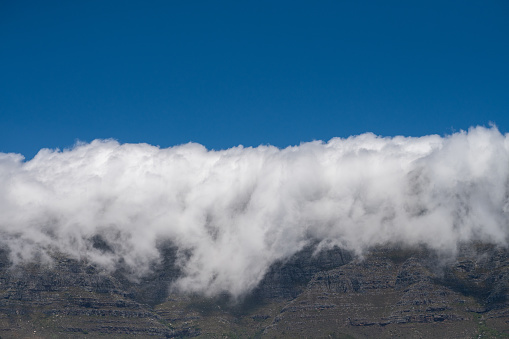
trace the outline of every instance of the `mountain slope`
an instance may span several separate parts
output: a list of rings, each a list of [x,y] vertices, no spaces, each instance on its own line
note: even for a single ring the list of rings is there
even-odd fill
[[[11,267],[6,250],[0,253],[0,334],[1,338],[26,337],[56,338],[87,337],[218,337],[316,337],[357,338],[380,337],[444,337],[459,338],[488,337],[509,337],[509,250],[482,244],[463,245],[456,258],[441,256],[424,248],[374,248],[363,258],[357,258],[338,248],[317,253],[314,246],[309,246],[287,261],[274,264],[258,287],[248,295],[236,300],[226,294],[210,298],[199,295],[184,295],[170,289],[171,284],[181,273],[175,262],[175,250],[170,246],[162,248],[163,260],[148,277],[135,281],[121,268],[112,274],[86,262],[69,258],[61,254],[55,255],[53,264],[28,263]]]

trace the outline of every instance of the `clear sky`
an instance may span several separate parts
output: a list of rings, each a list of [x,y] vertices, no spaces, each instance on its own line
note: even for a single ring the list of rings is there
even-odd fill
[[[31,159],[40,148],[65,148],[73,145],[76,140],[89,141],[98,138],[111,138],[130,143],[145,142],[163,147],[194,141],[214,150],[239,145],[252,146],[271,144],[282,147],[316,139],[325,140],[368,132],[389,136],[397,135],[418,136],[430,134],[444,135],[475,125],[497,124],[502,133],[509,132],[509,1],[127,1],[24,1],[0,0],[0,152],[19,152]]]

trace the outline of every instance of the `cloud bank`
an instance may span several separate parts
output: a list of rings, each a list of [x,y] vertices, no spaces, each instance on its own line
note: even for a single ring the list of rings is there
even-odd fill
[[[509,238],[509,135],[503,135],[495,128],[478,127],[445,137],[433,135],[416,138],[399,137],[385,138],[368,133],[343,139],[335,138],[326,143],[317,141],[283,149],[267,146],[210,151],[194,143],[164,149],[146,144],[121,144],[112,140],[98,140],[63,151],[41,150],[32,160],[25,162],[21,155],[0,153],[0,239],[3,247],[7,247],[14,262],[44,258],[54,250],[112,269],[120,261],[140,276],[148,272],[151,265],[159,259],[158,244],[168,240],[178,247],[183,275],[175,283],[183,290],[212,294],[227,291],[233,295],[240,295],[254,288],[272,263],[288,258],[309,244],[318,242],[322,248],[337,246],[362,254],[371,246],[390,243],[412,245],[423,244],[437,250],[454,252],[459,243],[475,240],[507,246]],[[93,246],[98,235],[105,246]]]

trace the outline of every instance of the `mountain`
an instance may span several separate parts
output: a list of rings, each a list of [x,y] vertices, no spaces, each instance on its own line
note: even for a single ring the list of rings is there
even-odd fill
[[[184,337],[233,338],[387,338],[391,337],[412,338],[484,338],[509,337],[509,249],[481,243],[462,244],[455,255],[434,252],[424,247],[376,247],[361,258],[339,248],[317,252],[316,245],[310,245],[288,260],[273,264],[259,285],[247,295],[237,299],[226,293],[212,297],[183,294],[171,288],[172,284],[182,273],[176,262],[176,248],[169,244],[161,246],[162,261],[146,276],[136,280],[122,264],[115,272],[108,272],[89,262],[71,258],[61,253],[54,253],[52,262],[34,262],[11,265],[8,250],[0,250],[0,338],[30,338],[161,338]]]

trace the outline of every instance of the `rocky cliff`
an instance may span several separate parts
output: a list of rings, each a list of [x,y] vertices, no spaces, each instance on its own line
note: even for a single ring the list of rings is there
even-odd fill
[[[361,259],[337,248],[316,253],[316,246],[309,246],[288,260],[274,264],[256,289],[241,299],[233,299],[227,294],[209,298],[198,295],[183,295],[171,290],[170,285],[181,273],[175,262],[175,249],[170,245],[161,247],[163,259],[150,276],[135,280],[120,267],[116,272],[106,272],[89,263],[55,253],[53,263],[29,263],[11,266],[6,250],[0,251],[0,337],[5,338],[32,337],[49,338],[94,337],[148,337],[152,338],[189,337],[283,337],[364,338],[379,337],[426,338],[445,337],[454,338],[509,337],[509,250],[485,244],[464,244],[454,256],[440,255],[423,248],[374,248]]]

